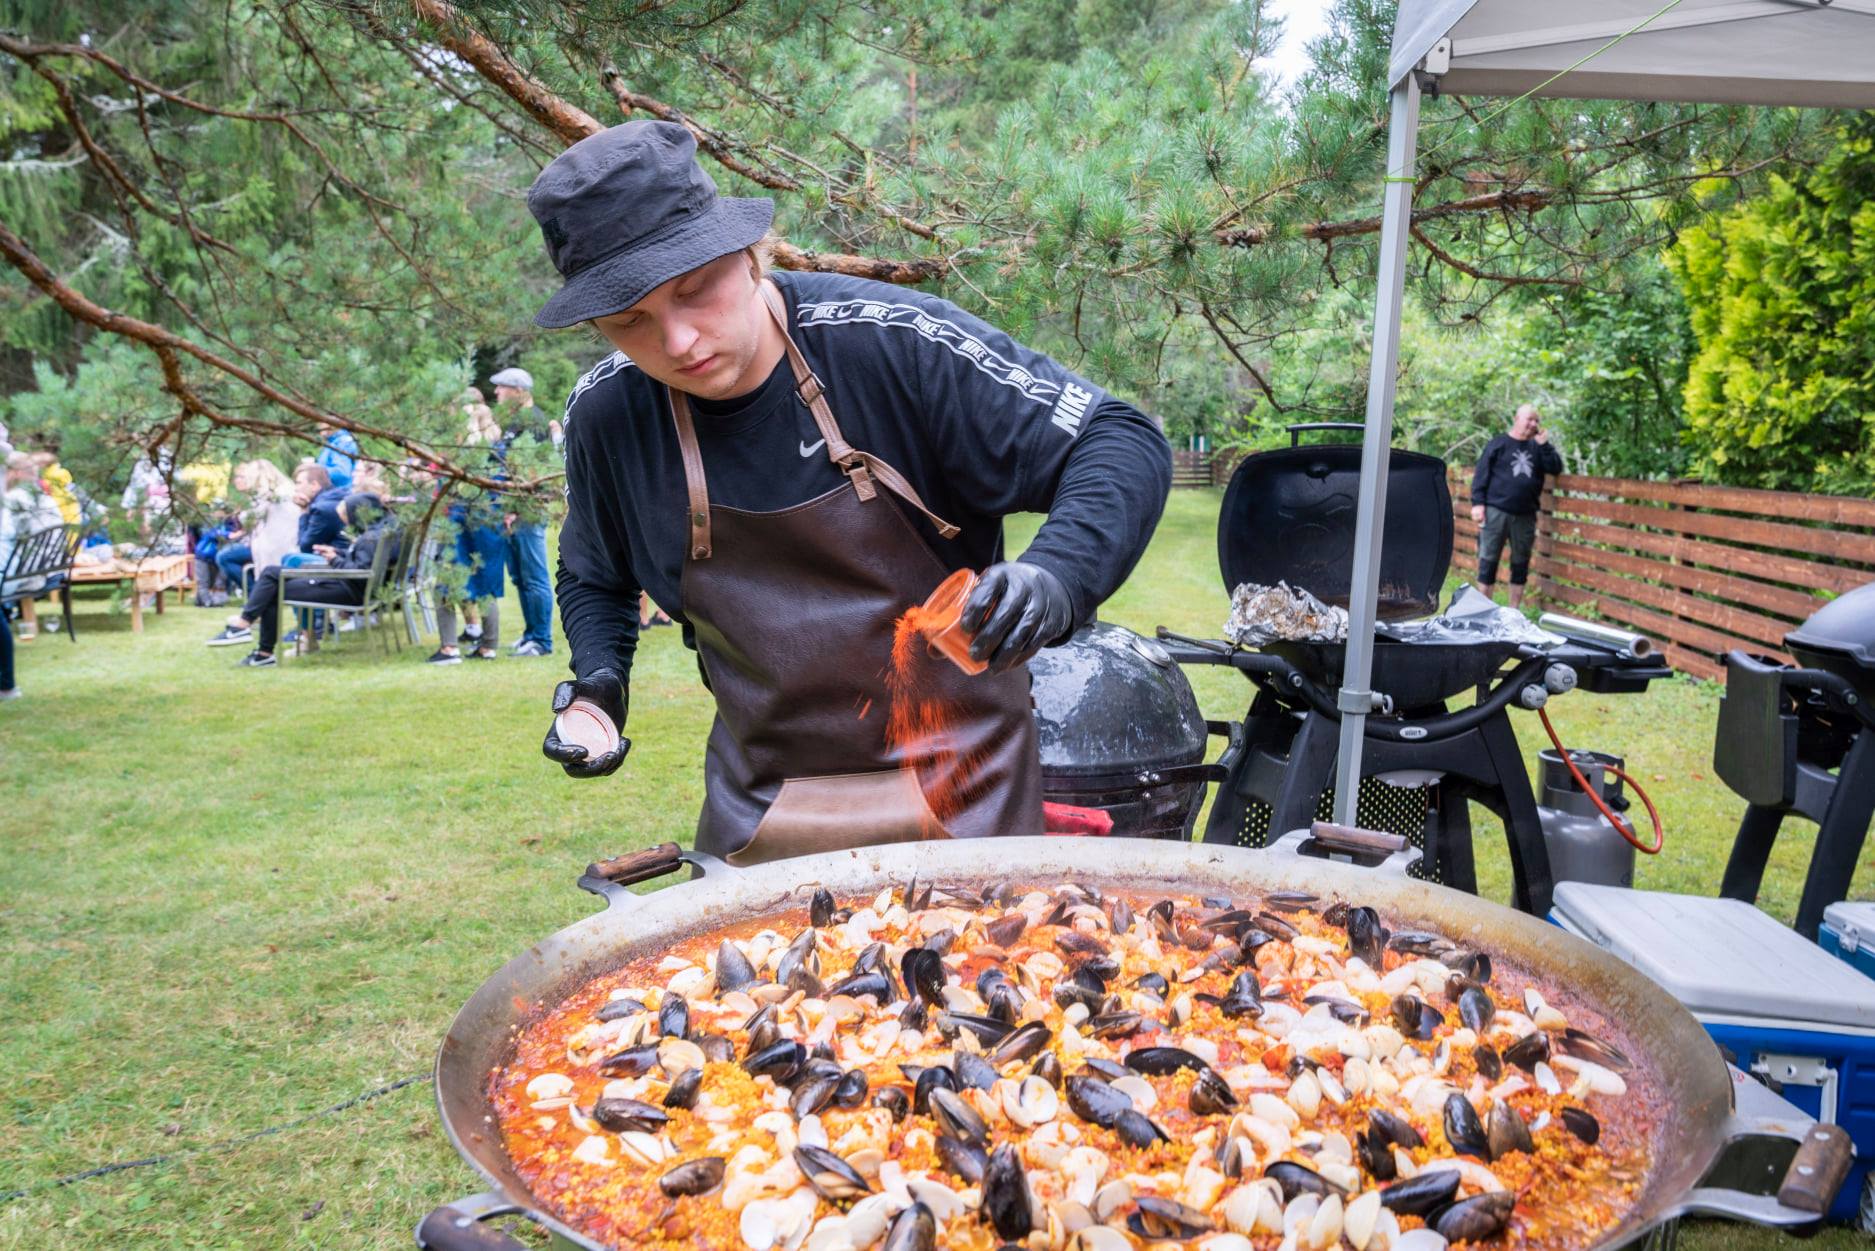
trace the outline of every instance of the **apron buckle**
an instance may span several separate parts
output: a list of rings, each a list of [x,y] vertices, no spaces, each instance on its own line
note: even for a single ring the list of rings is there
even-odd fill
[[[856,493],[862,501],[870,501],[876,496],[876,490],[872,473],[858,453],[853,453],[850,458],[842,462],[842,469],[848,475]]]

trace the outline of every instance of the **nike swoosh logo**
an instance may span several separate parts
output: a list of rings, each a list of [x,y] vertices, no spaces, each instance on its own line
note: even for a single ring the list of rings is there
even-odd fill
[[[802,458],[806,458],[811,456],[817,451],[823,447],[826,441],[824,437],[810,446],[804,441],[799,444],[799,453]]]

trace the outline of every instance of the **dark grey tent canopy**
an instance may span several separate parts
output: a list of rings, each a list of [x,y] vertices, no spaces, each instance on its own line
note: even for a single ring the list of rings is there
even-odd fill
[[[1390,62],[1391,115],[1374,332],[1350,610],[1350,636],[1339,706],[1343,712],[1336,777],[1336,820],[1354,824],[1366,715],[1375,709],[1371,681],[1379,551],[1386,494],[1387,449],[1391,441],[1400,317],[1421,91],[1430,86],[1445,94],[1619,99],[1875,109],[1875,0],[1400,0]]]

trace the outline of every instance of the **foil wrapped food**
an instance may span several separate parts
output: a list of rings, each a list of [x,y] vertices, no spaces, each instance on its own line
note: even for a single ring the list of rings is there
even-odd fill
[[[1231,612],[1224,629],[1225,636],[1238,646],[1257,647],[1277,641],[1343,642],[1348,634],[1348,615],[1345,609],[1329,605],[1307,591],[1279,582],[1273,586],[1251,583],[1240,584],[1233,593]]]

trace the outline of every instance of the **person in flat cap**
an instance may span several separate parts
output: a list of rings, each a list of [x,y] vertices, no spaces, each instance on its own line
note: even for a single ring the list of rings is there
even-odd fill
[[[508,567],[516,585],[523,616],[523,633],[510,650],[514,656],[544,656],[552,653],[553,582],[547,559],[546,523],[542,519],[510,512],[502,516]],[[494,391],[501,434],[500,445],[502,456],[521,442],[548,443],[559,448],[564,437],[561,423],[548,417],[535,403],[533,378],[525,369],[510,367],[495,372],[489,379]]]
[[[554,691],[555,714],[580,701],[625,727],[641,590],[679,622],[718,707],[707,748],[697,847],[743,865],[811,852],[930,837],[1043,833],[1040,770],[1026,663],[1039,649],[1065,641],[1124,580],[1146,547],[1170,488],[1170,447],[1155,423],[1130,405],[945,300],[925,292],[834,273],[770,271],[771,201],[722,197],[695,159],[694,137],[680,124],[636,120],[584,139],[552,161],[527,197],[563,286],[535,317],[544,328],[589,324],[617,349],[578,380],[564,414],[568,514],[559,542],[558,592],[574,677]],[[919,709],[943,717],[941,749],[908,760],[905,736],[892,728],[894,623],[957,569],[982,571],[962,614],[980,674],[918,651],[910,675]],[[557,715],[543,752],[576,778],[612,774],[630,749],[622,735],[608,749],[561,740]],[[1005,560],[1002,519],[1014,512],[1047,513],[1038,535],[1017,560]]]

